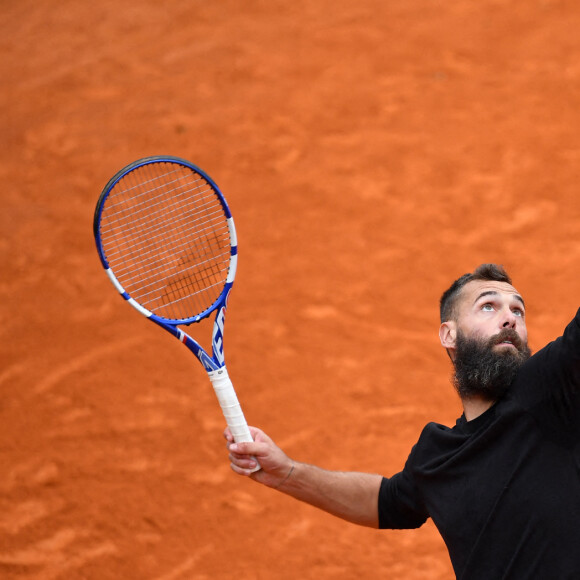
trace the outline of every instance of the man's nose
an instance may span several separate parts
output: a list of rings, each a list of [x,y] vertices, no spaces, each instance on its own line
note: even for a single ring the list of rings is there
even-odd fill
[[[517,320],[515,315],[514,314],[510,309],[509,311],[505,313],[504,320],[502,324],[502,328],[515,328]]]

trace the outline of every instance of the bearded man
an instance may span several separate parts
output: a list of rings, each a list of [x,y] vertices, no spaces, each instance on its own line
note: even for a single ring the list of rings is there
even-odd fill
[[[447,545],[456,577],[461,580],[531,579],[538,580],[562,580],[580,578],[580,369],[580,309],[563,334],[532,357],[528,346],[524,301],[501,266],[485,264],[455,281],[440,299],[440,340],[454,364],[454,383],[463,404],[463,414],[452,428],[434,423],[426,424],[403,469],[391,477],[353,472],[329,471],[291,459],[261,430],[251,427],[254,442],[235,444],[228,429],[225,433],[232,470],[356,524],[385,529],[406,529],[419,527],[431,517]],[[253,473],[258,461],[261,469]]]

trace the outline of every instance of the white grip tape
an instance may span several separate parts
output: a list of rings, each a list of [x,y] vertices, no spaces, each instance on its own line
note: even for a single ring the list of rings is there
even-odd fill
[[[216,394],[224,416],[236,443],[243,442],[251,442],[253,440],[232,383],[225,366],[217,370],[209,372],[208,374]],[[260,468],[259,463],[253,471],[258,471]]]
[[[216,394],[229,428],[237,443],[248,441],[253,441],[248,425],[232,383],[225,366],[216,371],[212,371],[208,373],[212,385]]]
[[[226,368],[222,368],[216,371],[212,371],[208,373],[222,410],[223,414],[236,442],[248,442],[253,440],[251,436],[244,416],[232,383],[229,377]]]

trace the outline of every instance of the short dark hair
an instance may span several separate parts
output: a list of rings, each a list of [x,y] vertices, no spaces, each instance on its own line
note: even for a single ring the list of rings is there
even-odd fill
[[[442,323],[447,321],[456,319],[457,315],[456,308],[458,298],[463,287],[468,283],[475,280],[482,280],[504,282],[512,284],[511,279],[502,265],[487,263],[479,266],[471,273],[465,274],[453,282],[453,283],[443,294],[440,301],[440,317]]]

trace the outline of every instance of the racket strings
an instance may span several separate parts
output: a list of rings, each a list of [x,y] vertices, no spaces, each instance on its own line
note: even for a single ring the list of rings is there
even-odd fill
[[[196,209],[198,210],[202,209],[204,197],[209,192],[213,192],[212,188],[201,189],[201,185],[197,185],[196,187],[183,190],[173,197],[173,208],[171,212],[167,212],[163,215],[166,219],[165,224],[159,220],[155,225],[151,225],[152,228],[172,222],[178,217],[183,220],[187,217],[187,213],[182,211],[183,207],[180,207],[180,203],[185,207],[191,201],[191,197],[186,197],[195,191],[199,205]],[[150,204],[151,196],[147,199],[137,202],[137,196],[134,199],[133,211],[137,211],[150,212],[159,209],[161,202]],[[124,215],[122,211],[110,214],[110,219],[120,218]],[[154,195],[156,190],[152,189],[147,192],[149,196]],[[125,225],[128,227],[132,225],[130,218]],[[205,207],[215,207],[208,204]],[[134,222],[140,222],[139,217]],[[146,229],[141,232],[146,234]]]
[[[212,235],[217,235],[225,237],[229,236],[229,231],[226,224],[225,227],[218,229],[207,227],[200,228],[192,226],[183,230],[186,234],[194,235],[197,231],[198,235],[207,234],[207,240],[199,239],[195,255],[201,258],[208,255],[216,255],[211,251],[215,249],[215,244],[210,245],[208,241]],[[155,242],[160,240],[164,234],[164,230],[158,229],[155,230],[155,236],[150,237],[148,241],[143,244],[140,257],[136,258],[134,263],[145,268],[153,268],[153,260],[161,255],[155,244],[149,242]],[[191,242],[188,240],[176,243],[172,249],[174,251],[180,249],[185,250],[190,247]],[[109,259],[114,260],[116,256],[120,256],[122,252],[115,250],[108,255]],[[117,270],[121,274],[128,270],[122,266]],[[163,267],[167,267],[171,262],[168,258]],[[162,252],[170,256],[169,252]]]
[[[128,174],[114,186],[108,197],[101,216],[101,240],[109,265],[120,283],[130,296],[150,311],[169,319],[178,320],[193,317],[207,310],[218,298],[228,275],[231,247],[229,227],[219,198],[211,185],[201,176],[189,169],[172,163],[156,162],[139,167]]]
[[[140,260],[145,267],[149,266],[149,261],[151,257],[157,255],[157,251],[156,243],[163,240],[166,230],[163,228],[157,228],[151,231],[147,241],[142,245]],[[183,229],[184,233],[190,235],[204,235],[210,236],[217,233],[227,237],[230,234],[226,224],[223,228],[217,230],[213,224],[201,224],[197,225],[193,224],[188,228]],[[186,248],[190,245],[190,241],[185,240],[175,244],[173,249]],[[114,259],[123,252],[116,250],[109,254],[109,259]],[[202,248],[211,248],[208,244],[202,245]],[[219,217],[219,213],[215,211],[215,218]]]

